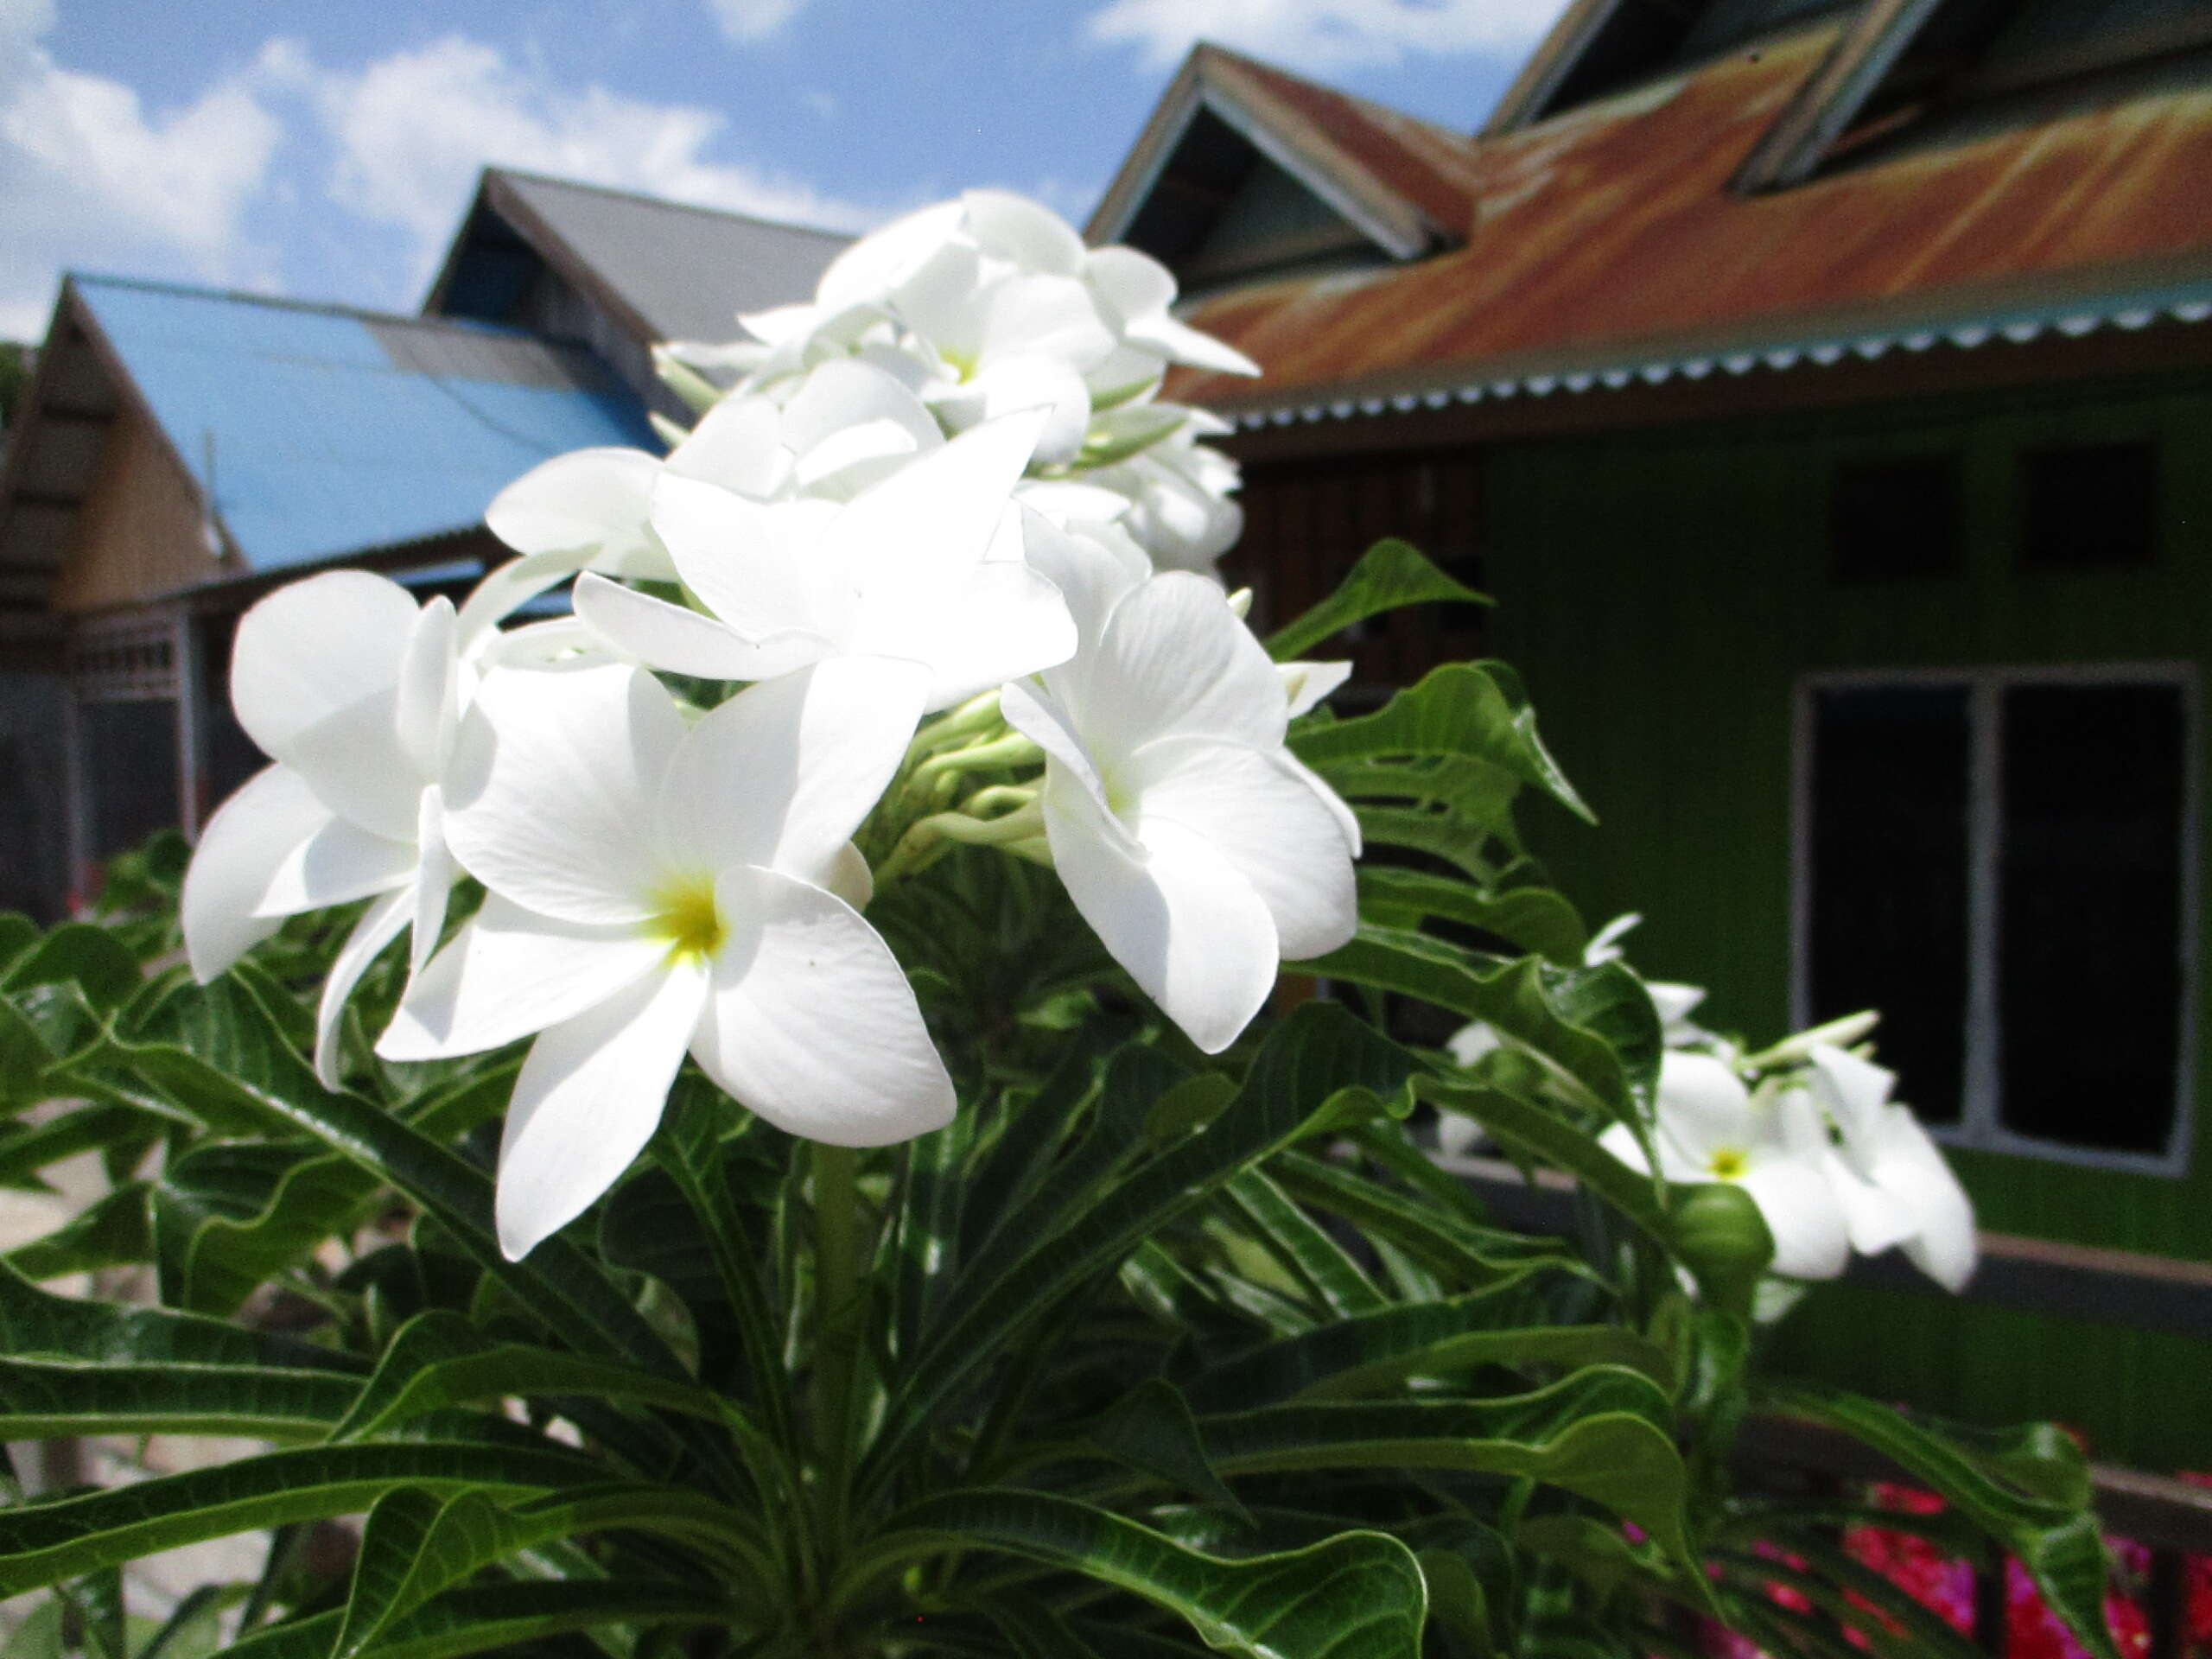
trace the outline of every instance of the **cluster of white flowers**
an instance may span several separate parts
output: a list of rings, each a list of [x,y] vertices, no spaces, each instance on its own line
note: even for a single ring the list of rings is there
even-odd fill
[[[1169,362],[1249,370],[1243,358],[1168,315],[1174,284],[1154,262],[1123,248],[1092,251],[1048,211],[1009,195],[976,192],[859,241],[827,271],[813,303],[743,320],[752,341],[665,352],[663,372],[701,413],[664,456],[599,448],[550,460],[501,493],[486,523],[516,552],[458,609],[360,571],[314,575],[261,601],[239,626],[232,681],[238,718],[273,760],[211,819],[187,876],[183,922],[194,972],[211,980],[289,915],[370,899],[325,986],[315,1064],[335,1086],[346,1002],[373,957],[412,926],[411,979],[377,1052],[397,1062],[469,1054],[535,1036],[506,1117],[497,1192],[501,1245],[517,1257],[582,1211],[644,1147],[686,1053],[737,1101],[791,1133],[840,1146],[885,1145],[944,1125],[955,1098],[903,970],[862,912],[876,884],[911,872],[952,841],[987,843],[1051,866],[1114,957],[1204,1050],[1229,1045],[1265,1001],[1281,959],[1324,954],[1353,932],[1357,826],[1344,804],[1284,747],[1287,721],[1342,678],[1339,664],[1274,664],[1211,569],[1236,533],[1233,465],[1201,444],[1206,417],[1155,401]],[[522,602],[574,575],[573,616],[503,629]],[[486,890],[480,908],[441,946],[448,893],[464,872]],[[686,702],[659,672],[741,689]]]
[[[1891,1098],[1897,1077],[1853,1046],[1875,1023],[1868,1014],[1803,1033],[1746,1059],[1722,1042],[1665,1051],[1658,1082],[1652,1138],[1662,1173],[1670,1181],[1733,1183],[1757,1204],[1774,1243],[1773,1273],[1794,1280],[1820,1280],[1840,1276],[1854,1250],[1870,1255],[1894,1248],[1948,1289],[1961,1290],[1974,1272],[1978,1246],[1972,1205],[1936,1145],[1909,1107]],[[1601,1139],[1610,1151],[1638,1170],[1649,1168],[1641,1144],[1624,1126],[1614,1126]]]
[[[1772,1273],[1796,1281],[1840,1276],[1853,1250],[1872,1255],[1895,1247],[1945,1287],[1959,1291],[1974,1274],[1978,1249],[1972,1205],[1942,1155],[1909,1106],[1891,1100],[1897,1078],[1859,1048],[1878,1021],[1874,1014],[1859,1014],[1793,1036],[1756,1055],[1690,1020],[1707,993],[1697,986],[1645,980],[1665,1044],[1656,1098],[1651,1141],[1665,1179],[1685,1183],[1726,1182],[1739,1185],[1758,1207],[1775,1243]],[[1457,1064],[1471,1068],[1509,1041],[1485,1022],[1463,1027],[1446,1045]],[[1589,967],[1624,960],[1620,941],[1642,918],[1632,912],[1617,918],[1591,939],[1584,960]],[[1484,1136],[1474,1120],[1446,1113],[1438,1125],[1440,1148],[1455,1157],[1477,1150]],[[1628,1128],[1616,1124],[1600,1137],[1608,1151],[1641,1172],[1650,1169],[1642,1142]]]

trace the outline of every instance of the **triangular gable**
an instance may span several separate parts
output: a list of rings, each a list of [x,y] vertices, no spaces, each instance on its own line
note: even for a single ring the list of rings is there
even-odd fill
[[[1093,243],[1124,241],[1159,257],[1186,282],[1203,285],[1363,257],[1370,261],[1408,261],[1464,240],[1473,204],[1470,139],[1205,43],[1188,56],[1102,200],[1087,230]]]

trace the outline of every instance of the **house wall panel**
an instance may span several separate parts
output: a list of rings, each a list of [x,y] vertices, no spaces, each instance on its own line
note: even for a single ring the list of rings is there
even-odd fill
[[[246,574],[236,556],[212,556],[204,541],[199,494],[150,423],[133,409],[124,412],[110,426],[92,487],[78,514],[74,547],[55,581],[52,603],[58,612],[80,613],[132,603],[224,576]]]
[[[1648,975],[1709,984],[1711,1024],[1764,1039],[1783,1031],[1790,1016],[1792,705],[1802,676],[1840,671],[2126,663],[2205,664],[2212,653],[2212,376],[2194,372],[1994,398],[1953,397],[1742,424],[1498,447],[1484,462],[1484,552],[1497,597],[1491,646],[1524,671],[1548,741],[1604,822],[1595,832],[1544,810],[1530,823],[1534,846],[1593,923],[1632,908],[1647,918],[1629,948]],[[2158,1467],[2212,1466],[2212,1354],[2203,1344],[1879,1290],[1852,1288],[1820,1297],[1782,1328],[1785,1359],[1876,1394],[1984,1419],[2054,1414],[2088,1428],[2099,1453]],[[2199,1261],[2212,1261],[2212,1128],[2201,1064],[2193,1100],[2195,1155],[2180,1177],[2134,1173],[1983,1150],[1953,1154],[1986,1229]],[[2159,558],[2145,568],[2058,570],[2019,569],[2019,456],[2037,446],[2145,439],[2160,446]],[[1839,582],[1829,575],[1827,491],[1840,462],[1924,451],[1956,453],[1963,467],[1966,569],[1956,575]],[[2199,785],[2212,756],[2211,721],[2195,733]],[[2200,838],[2196,934],[2208,930]],[[2190,1012],[2201,1054],[2207,1039],[2202,995]]]

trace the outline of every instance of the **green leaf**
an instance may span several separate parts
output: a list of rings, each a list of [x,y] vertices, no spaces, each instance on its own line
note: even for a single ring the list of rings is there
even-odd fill
[[[5,985],[9,967],[34,944],[40,937],[41,930],[29,917],[18,911],[0,912],[0,985]]]
[[[1344,1399],[1394,1388],[1410,1376],[1443,1375],[1483,1364],[1560,1366],[1621,1365],[1642,1372],[1663,1388],[1671,1369],[1669,1357],[1636,1332],[1613,1325],[1517,1325],[1503,1323],[1519,1311],[1510,1285],[1433,1303],[1400,1306],[1327,1324],[1305,1334],[1269,1344],[1206,1369],[1184,1383],[1185,1394],[1200,1410],[1222,1411],[1297,1399]]]
[[[340,1373],[219,1365],[137,1364],[28,1359],[0,1357],[0,1437],[30,1440],[81,1434],[151,1434],[225,1435],[276,1440],[315,1438],[346,1409],[357,1389],[353,1382]]]
[[[144,979],[138,962],[107,929],[90,924],[72,922],[59,925],[9,965],[0,982],[0,990],[16,993],[35,986],[73,982],[79,986],[92,1007],[105,1014],[118,1007],[139,988]]]
[[[981,1601],[982,1609],[1007,1643],[1015,1659],[1100,1659],[1097,1654],[1056,1610],[1037,1599],[1009,1592],[995,1595]]]
[[[1241,1516],[1244,1506],[1211,1467],[1190,1408],[1181,1392],[1162,1378],[1144,1380],[1084,1431],[1084,1437],[1099,1452],[1159,1479],[1184,1494],[1219,1505]]]
[[[1622,1162],[1599,1144],[1595,1136],[1553,1111],[1494,1089],[1424,1077],[1416,1083],[1416,1093],[1440,1109],[1456,1112],[1484,1125],[1499,1141],[1524,1158],[1575,1174],[1586,1187],[1656,1240],[1671,1236],[1669,1220],[1653,1179]]]
[[[359,1376],[367,1370],[365,1362],[350,1354],[216,1319],[160,1308],[124,1306],[57,1295],[39,1289],[19,1274],[0,1268],[0,1351],[21,1357],[51,1357],[79,1363],[157,1364],[308,1369]]]
[[[1597,1364],[1529,1394],[1479,1401],[1380,1401],[1278,1405],[1201,1417],[1199,1425],[1211,1463],[1225,1475],[1331,1469],[1454,1469],[1530,1478],[1588,1497],[1643,1528],[1693,1577],[1698,1569],[1688,1528],[1688,1475],[1668,1427],[1671,1402],[1665,1391],[1641,1372]]]
[[[286,995],[243,963],[213,986],[179,988],[162,997],[137,1029],[111,1031],[94,1051],[57,1071],[122,1067],[143,1079],[172,1106],[214,1121],[245,1121],[260,1130],[309,1135],[437,1216],[465,1249],[521,1300],[558,1325],[567,1338],[675,1376],[683,1376],[681,1363],[626,1298],[583,1253],[562,1236],[546,1240],[520,1262],[509,1262],[499,1248],[492,1220],[492,1179],[419,1129],[355,1095],[325,1090],[270,1014],[264,999]]]
[[[606,1627],[738,1626],[744,1612],[726,1594],[695,1586],[632,1581],[574,1582],[550,1581],[471,1586],[442,1594],[386,1628],[373,1650],[377,1659],[441,1659],[499,1649],[520,1651],[562,1635]],[[327,1659],[343,1620],[343,1611],[333,1611],[256,1631],[231,1645],[225,1659]]]
[[[1239,1172],[1337,1120],[1340,1096],[1357,1089],[1394,1095],[1404,1087],[1416,1067],[1412,1057],[1336,1004],[1303,1004],[1274,1032],[1254,1061],[1238,1099],[1192,1137],[1142,1161],[976,1288],[955,1293],[909,1368],[908,1379],[891,1405],[885,1436],[870,1464],[879,1479],[899,1451],[979,1370],[993,1363],[1015,1332],[1059,1304],[1071,1291],[1114,1268],[1140,1243],[1203,1201]]]
[[[1636,1078],[1610,1036],[1579,1022],[1581,1017],[1616,1018],[1621,1007],[1610,1000],[1594,1002],[1584,982],[1588,976],[1623,970],[1554,969],[1534,957],[1509,961],[1488,958],[1429,936],[1363,924],[1353,941],[1311,964],[1315,974],[1414,996],[1471,1020],[1483,1020],[1513,1039],[1578,1099],[1624,1122],[1641,1122]],[[1656,1020],[1650,1032],[1656,1058]]]
[[[379,1637],[440,1592],[487,1566],[544,1541],[616,1529],[668,1536],[703,1550],[718,1573],[737,1568],[766,1591],[767,1561],[757,1532],[733,1509],[680,1488],[610,1483],[505,1506],[479,1490],[442,1494],[412,1486],[395,1489],[378,1499],[366,1518],[340,1630],[331,1650],[332,1659],[352,1659],[366,1650],[384,1651]]]
[[[333,1443],[370,1439],[420,1414],[485,1400],[573,1395],[599,1402],[655,1406],[717,1423],[742,1419],[736,1405],[694,1385],[621,1364],[518,1343],[493,1343],[461,1315],[440,1309],[419,1313],[397,1332],[367,1383],[329,1436]]]
[[[1591,1271],[1549,1242],[1478,1225],[1425,1197],[1417,1197],[1361,1176],[1350,1168],[1297,1151],[1279,1155],[1270,1166],[1274,1176],[1300,1201],[1340,1216],[1372,1240],[1389,1243],[1446,1284],[1464,1289],[1488,1287],[1551,1267],[1586,1276]]]
[[[1331,595],[1272,636],[1267,642],[1270,654],[1278,661],[1292,660],[1344,628],[1367,618],[1398,607],[1426,602],[1492,603],[1488,597],[1450,578],[1407,542],[1386,538],[1373,544]]]
[[[1768,1397],[1777,1408],[1843,1431],[1878,1451],[1943,1497],[2022,1563],[2048,1601],[2096,1659],[2118,1659],[2103,1611],[2110,1565],[2090,1503],[2092,1492],[2086,1461],[2074,1442],[2053,1425],[2037,1425],[2001,1434],[1931,1428],[1885,1405],[1840,1390],[1808,1385],[1770,1390]]]
[[[194,1147],[167,1165],[151,1191],[154,1248],[164,1303],[191,1311],[222,1315],[236,1310],[264,1283],[289,1270],[333,1235],[344,1236],[366,1217],[383,1190],[372,1176],[346,1158],[311,1146],[219,1142]]]
[[[1472,1567],[1461,1556],[1442,1548],[1423,1549],[1417,1557],[1427,1589],[1432,1614],[1436,1624],[1451,1631],[1471,1649],[1476,1659],[1492,1659],[1499,1653],[1491,1624],[1486,1591]]]
[[[0,1185],[41,1187],[38,1173],[55,1163],[88,1151],[100,1150],[123,1140],[148,1120],[129,1108],[94,1105],[69,1109],[0,1140]],[[0,1004],[0,1027],[4,1027],[5,1004]],[[0,1067],[9,1064],[5,1056],[0,1053]]]
[[[1344,1249],[1260,1169],[1243,1171],[1226,1185],[1224,1197],[1244,1226],[1274,1254],[1301,1283],[1317,1306],[1339,1320],[1385,1307],[1386,1300]]]
[[[1333,762],[1394,756],[1465,755],[1498,766],[1589,823],[1597,821],[1547,751],[1536,733],[1533,712],[1520,696],[1517,682],[1498,664],[1453,663],[1440,666],[1375,714],[1347,721],[1314,722],[1291,734],[1290,746],[1301,760],[1320,770]]]
[[[38,1502],[0,1510],[0,1598],[187,1543],[365,1510],[385,1491],[399,1485],[522,1491],[569,1486],[598,1475],[595,1464],[565,1451],[465,1442],[364,1445],[281,1451],[87,1495]]]
[[[1301,1550],[1228,1560],[1200,1554],[1138,1523],[1071,1499],[1039,1492],[979,1490],[928,1498],[895,1518],[876,1551],[892,1561],[947,1549],[992,1547],[1116,1586],[1183,1616],[1211,1649],[1252,1659],[1418,1659],[1427,1603],[1426,1587],[1411,1551],[1383,1533],[1351,1531]]]
[[[1579,914],[1563,896],[1544,887],[1528,887],[1492,893],[1452,877],[1382,866],[1363,866],[1358,872],[1361,915],[1377,925],[1402,931],[1417,931],[1423,921],[1438,918],[1483,930],[1565,967],[1580,967],[1587,942],[1587,931]]]
[[[28,1280],[48,1280],[74,1273],[143,1262],[150,1253],[151,1243],[148,1216],[148,1188],[144,1183],[134,1182],[96,1198],[54,1230],[6,1252],[0,1262]]]

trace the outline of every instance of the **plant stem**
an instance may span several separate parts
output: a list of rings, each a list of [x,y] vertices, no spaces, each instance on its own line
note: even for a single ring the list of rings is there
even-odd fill
[[[859,1273],[861,1248],[856,1151],[816,1142],[811,1146],[816,1251],[814,1388],[814,1430],[820,1465],[823,1544],[833,1552],[841,1551],[852,1463],[852,1390],[860,1340]],[[834,1572],[834,1555],[824,1566]]]

